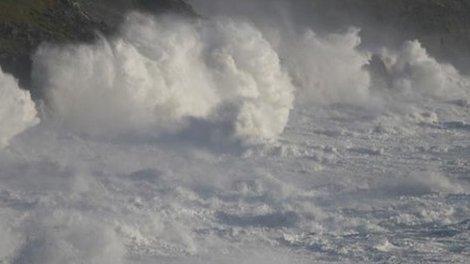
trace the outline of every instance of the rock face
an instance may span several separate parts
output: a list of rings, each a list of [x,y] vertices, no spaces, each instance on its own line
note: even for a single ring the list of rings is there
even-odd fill
[[[192,14],[191,8],[181,0],[49,0],[0,0],[0,64],[5,72],[11,73],[19,79],[21,86],[30,88],[31,55],[41,42],[45,41],[54,43],[83,42],[91,41],[96,38],[96,30],[111,35],[128,9],[138,9],[151,12],[163,12],[172,11],[187,14]],[[33,89],[33,97],[37,95]]]

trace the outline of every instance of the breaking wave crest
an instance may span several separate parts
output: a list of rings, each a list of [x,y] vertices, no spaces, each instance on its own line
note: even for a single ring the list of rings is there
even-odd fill
[[[284,51],[289,59],[288,63],[290,71],[297,85],[299,94],[302,102],[309,103],[349,103],[354,104],[367,102],[369,98],[369,90],[371,85],[370,74],[364,69],[369,62],[370,56],[368,53],[359,51],[358,48],[361,43],[361,39],[359,35],[359,30],[355,28],[351,28],[345,34],[330,34],[324,37],[317,36],[313,31],[309,30],[294,40],[290,40],[284,44]]]
[[[34,103],[31,99],[30,92],[20,89],[16,80],[10,75],[3,72],[0,67],[0,143],[0,148],[7,146],[9,142],[12,138],[26,129],[38,123],[37,114]]]
[[[66,127],[81,134],[106,137],[138,133],[156,135],[181,133],[202,134],[211,141],[236,142],[251,145],[275,141],[284,130],[296,97],[296,104],[329,104],[340,103],[362,105],[388,98],[390,93],[408,98],[418,95],[447,99],[465,97],[469,80],[450,65],[440,63],[430,56],[418,41],[406,42],[401,50],[393,51],[385,49],[377,54],[361,49],[360,30],[353,28],[342,34],[318,35],[311,30],[273,33],[255,24],[236,18],[216,17],[209,20],[186,19],[174,16],[154,17],[132,12],[123,25],[118,37],[111,39],[102,38],[94,44],[61,46],[43,45],[37,52],[34,59],[33,81],[44,91],[47,104],[53,117]]]
[[[461,75],[455,67],[449,64],[444,63],[440,63],[429,54],[419,41],[415,40],[405,42],[400,50],[396,52],[392,52],[384,49],[380,55],[384,61],[385,69],[384,73],[381,77],[387,81],[390,88],[409,97],[423,96],[438,99],[454,99],[468,96],[468,89],[470,86],[470,80],[468,76]]]
[[[34,78],[47,93],[46,97],[55,116],[67,126],[82,133],[95,135],[150,131],[160,133],[183,129],[188,126],[188,119],[198,119],[213,123],[222,123],[230,129],[232,138],[247,143],[272,141],[283,131],[293,104],[293,88],[288,75],[281,67],[277,54],[259,31],[250,24],[227,19],[194,23],[177,18],[169,17],[157,19],[132,13],[123,27],[121,37],[109,41],[104,39],[93,45],[68,46],[64,47],[43,46],[35,55]]]

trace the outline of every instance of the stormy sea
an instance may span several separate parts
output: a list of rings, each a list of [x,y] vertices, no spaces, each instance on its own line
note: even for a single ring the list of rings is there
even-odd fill
[[[31,80],[41,93],[41,99],[34,99],[11,74],[0,71],[0,263],[16,264],[223,263],[251,264],[312,263],[468,263],[470,259],[470,77],[449,63],[438,60],[417,40],[411,38],[397,46],[363,45],[360,28],[353,26],[335,31],[316,29],[302,11],[283,1],[194,0],[190,2],[201,16],[189,18],[173,14],[156,15],[143,12],[129,12],[115,36],[99,36],[93,43],[43,44],[33,54]]]

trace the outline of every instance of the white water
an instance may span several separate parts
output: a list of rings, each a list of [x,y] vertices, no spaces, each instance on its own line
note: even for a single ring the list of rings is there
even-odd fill
[[[42,123],[34,127],[36,112],[28,94],[20,90],[12,77],[0,74],[0,137],[10,146],[0,151],[0,262],[13,263],[310,263],[413,261],[464,262],[469,249],[468,230],[470,187],[470,129],[468,77],[460,75],[456,69],[433,59],[418,42],[406,42],[398,52],[385,49],[379,54],[385,63],[385,71],[374,75],[367,69],[372,53],[358,49],[360,38],[357,30],[321,36],[310,30],[291,30],[283,26],[267,29],[266,24],[245,18],[226,16],[194,21],[169,16],[157,18],[131,13],[118,37],[99,41],[93,45],[53,46],[45,44],[35,54],[33,80],[44,92]]]
[[[187,127],[190,118],[228,126],[232,129],[233,137],[248,143],[267,142],[275,140],[283,130],[293,103],[293,87],[287,74],[281,67],[278,56],[259,31],[250,24],[226,19],[194,23],[177,18],[167,17],[158,20],[133,13],[123,27],[122,36],[111,41],[103,40],[95,45],[85,46],[54,47],[44,46],[36,54],[34,76],[47,92],[47,97],[54,116],[62,121],[73,130],[89,134],[115,134],[147,131],[157,134]]]
[[[36,124],[37,122],[35,106],[30,96],[29,92],[20,89],[15,79],[9,75],[4,73],[0,67],[0,144],[0,148],[7,146],[12,138],[26,129]]]

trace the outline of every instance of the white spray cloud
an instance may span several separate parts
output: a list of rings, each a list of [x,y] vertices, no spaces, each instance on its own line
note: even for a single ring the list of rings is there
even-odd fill
[[[209,124],[202,133],[216,136],[224,141],[229,138],[252,144],[274,141],[284,130],[293,106],[295,85],[298,104],[323,104],[342,103],[363,105],[374,101],[370,93],[375,84],[366,68],[371,58],[370,53],[359,49],[361,42],[358,29],[352,28],[343,34],[318,35],[311,30],[301,30],[285,23],[273,28],[262,22],[244,22],[238,18],[215,17],[210,20],[190,20],[169,16],[156,18],[135,13],[129,16],[118,37],[111,40],[103,39],[92,45],[73,45],[62,47],[44,45],[37,51],[34,61],[33,81],[46,92],[45,97],[54,118],[70,129],[80,133],[111,136],[133,133],[158,134],[179,132],[186,129],[191,133],[191,120],[199,120]],[[441,64],[427,54],[418,42],[407,42],[401,51],[381,54],[389,61],[387,76],[396,90],[406,94],[413,93],[437,97],[457,93],[469,82],[450,65]]]
[[[250,24],[227,19],[219,19],[194,23],[179,18],[169,17],[157,19],[132,13],[123,27],[121,37],[110,41],[103,40],[93,45],[85,45],[61,47],[43,46],[35,56],[33,77],[37,83],[47,91],[46,97],[54,116],[71,129],[92,135],[115,134],[139,131],[166,132],[185,125],[188,118],[201,119],[210,122],[228,122],[234,137],[246,143],[256,143],[274,140],[284,130],[293,102],[293,87],[288,76],[281,68],[278,56],[260,32]]]
[[[219,95],[224,103],[239,110],[232,122],[236,133],[249,141],[256,141],[260,134],[263,138],[274,139],[283,131],[288,119],[290,110],[294,101],[293,93],[294,89],[287,74],[281,68],[278,56],[269,43],[264,39],[262,34],[251,25],[247,23],[229,23],[221,21],[216,24],[217,31],[216,35],[208,32],[209,37],[215,45],[211,45],[206,56],[213,73],[214,79],[219,91]]]
[[[312,26],[319,30],[318,19],[312,17],[312,10],[317,8],[312,1],[304,0],[293,1],[281,0],[259,0],[255,1],[245,0],[234,1],[230,0],[189,0],[197,12],[209,17],[215,14],[241,18],[253,22],[270,42],[278,53],[295,82],[297,89],[297,102],[320,103],[328,104],[333,103],[349,103],[363,105],[371,100],[370,91],[377,91],[376,83],[371,82],[371,74],[364,69],[369,63],[371,57],[369,52],[360,48],[361,40],[359,31],[353,28],[344,34],[318,34],[311,30]],[[469,97],[469,78],[460,74],[452,65],[440,62],[433,58],[418,41],[407,41],[399,51],[388,51],[382,54],[390,63],[387,79],[398,93],[404,95],[406,99],[419,95],[436,99],[451,99]],[[373,94],[382,97],[384,94]]]
[[[466,95],[466,91],[470,86],[470,79],[466,76],[461,75],[453,65],[441,63],[428,54],[426,50],[418,40],[405,42],[401,50],[395,53],[388,51],[384,51],[382,55],[388,63],[389,78],[392,78],[392,88],[408,96],[414,96],[418,95],[427,96],[438,99],[451,99],[460,98]]]
[[[369,57],[367,53],[360,52],[358,48],[361,42],[359,35],[359,30],[352,28],[345,34],[331,34],[324,37],[320,37],[310,30],[295,40],[288,40],[283,45],[283,51],[289,65],[289,69],[299,89],[299,93],[302,99],[307,102],[326,103],[361,103],[365,102],[369,99],[370,75],[364,68],[369,63]]]
[[[310,26],[312,2],[300,0],[295,2],[282,0],[264,0],[254,1],[242,0],[238,1],[222,0],[191,0],[197,11],[208,16],[215,14],[239,18],[250,21],[256,25],[271,44],[282,59],[283,65],[288,71],[292,78],[297,89],[296,98],[297,103],[320,103],[324,104],[339,103],[362,104],[369,99],[370,75],[364,68],[368,64],[370,57],[368,53],[358,50],[361,43],[360,29],[352,28],[343,33],[327,34],[318,34]]]
[[[0,148],[5,147],[13,137],[22,132],[26,129],[37,124],[38,122],[35,106],[28,91],[20,89],[16,80],[10,75],[4,73],[0,67]]]

